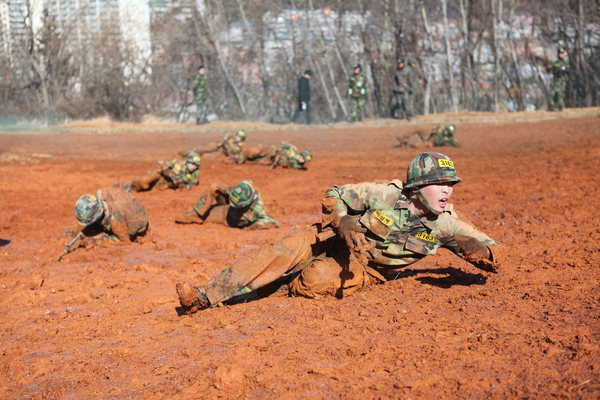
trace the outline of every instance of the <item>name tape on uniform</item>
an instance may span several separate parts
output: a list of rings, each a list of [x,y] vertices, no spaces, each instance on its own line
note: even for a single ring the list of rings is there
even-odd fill
[[[454,169],[454,165],[453,161],[445,159],[438,159],[439,166],[443,168],[450,168]]]
[[[373,216],[385,225],[389,227],[392,223],[393,222],[391,218],[385,215],[380,211],[379,210],[375,210],[373,213]]]
[[[422,240],[430,242],[435,242],[436,240],[436,238],[434,236],[430,235],[425,232],[420,232],[414,235],[416,237]]]

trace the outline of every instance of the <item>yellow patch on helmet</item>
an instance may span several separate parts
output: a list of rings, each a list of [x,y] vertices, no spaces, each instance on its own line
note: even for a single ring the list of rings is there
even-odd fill
[[[438,159],[438,163],[441,168],[448,168],[455,169],[453,161],[445,159]]]

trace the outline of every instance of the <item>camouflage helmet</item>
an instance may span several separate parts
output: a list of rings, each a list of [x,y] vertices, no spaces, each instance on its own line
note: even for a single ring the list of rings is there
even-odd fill
[[[411,160],[407,172],[407,179],[404,188],[415,188],[431,184],[458,183],[463,180],[456,175],[454,164],[448,156],[435,152],[425,152],[418,155]]]
[[[450,124],[451,125],[446,126],[446,129],[448,133],[453,134],[454,134],[456,129],[454,125]]]
[[[187,162],[185,163],[192,163],[190,164],[200,165],[201,163],[201,157],[197,152],[193,151],[191,151],[187,156],[185,161]]]
[[[304,158],[305,162],[308,162],[312,160],[312,153],[308,150],[304,150],[299,154]]]
[[[239,129],[234,135],[242,141],[244,141],[246,139],[247,135],[246,131],[243,129]]]
[[[87,194],[80,197],[77,201],[75,205],[74,210],[77,221],[80,225],[87,226],[95,222],[103,215],[104,211],[104,207],[101,200],[100,200],[94,195]]]
[[[229,193],[229,202],[233,208],[240,208],[245,207],[249,205],[254,201],[255,195],[255,191],[251,184],[247,180],[237,184],[230,188]]]

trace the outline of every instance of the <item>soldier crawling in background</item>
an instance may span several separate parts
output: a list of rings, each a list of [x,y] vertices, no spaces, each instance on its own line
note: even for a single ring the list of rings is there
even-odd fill
[[[426,148],[448,146],[458,147],[459,145],[454,136],[456,129],[454,125],[448,125],[446,126],[440,125],[435,127],[426,138],[424,132],[420,130],[412,132],[401,137],[396,137],[399,143],[396,147]]]
[[[192,210],[185,213],[174,222],[181,223],[196,223],[201,224],[205,222],[213,222],[223,224],[231,227],[255,229],[265,229],[273,227],[278,227],[279,223],[266,212],[259,192],[255,190],[250,181],[247,180],[230,187],[216,184],[212,184],[204,194],[202,194]]]
[[[149,190],[155,187],[161,189],[172,189],[185,188],[189,189],[193,186],[197,185],[199,180],[199,168],[201,164],[201,158],[199,154],[192,151],[187,156],[185,160],[159,161],[158,166],[153,169],[148,171],[142,178],[125,183],[122,187],[128,191],[142,191]]]
[[[197,147],[191,150],[180,151],[179,154],[184,157],[191,152],[195,152],[200,155],[221,151],[222,155],[226,157],[226,161],[241,164],[245,162],[244,143],[247,137],[246,130],[241,129],[232,134],[226,134],[219,143],[211,143],[205,146]]]
[[[109,240],[125,242],[137,241],[141,237],[152,239],[147,212],[144,206],[129,193],[118,187],[111,187],[98,190],[95,195],[87,194],[80,197],[75,204],[74,210],[77,221],[83,228],[70,231],[73,233],[79,230],[74,239],[67,245],[65,251],[58,257],[58,261],[66,254],[73,251],[78,247],[92,248],[95,244]]]
[[[333,186],[326,193],[322,203],[322,223],[312,225],[271,245],[262,247],[252,254],[246,255],[201,286],[194,286],[187,282],[177,283],[176,289],[183,311],[188,314],[217,305],[236,296],[255,291],[273,283],[289,282],[289,295],[316,298],[328,295],[341,297],[350,295],[365,286],[396,279],[401,269],[437,252],[439,248],[446,248],[483,271],[496,272],[502,261],[503,250],[496,241],[474,227],[455,210],[450,202],[454,188],[461,180],[457,175],[454,162],[441,153],[427,152],[413,158],[408,167],[406,183],[396,179],[386,182],[370,182]]]
[[[550,111],[561,111],[565,108],[564,98],[566,86],[566,83],[569,71],[569,63],[567,57],[567,53],[564,48],[560,47],[557,52],[557,57],[552,59],[547,66],[546,70],[552,73],[553,79],[553,93],[552,104],[550,107]]]
[[[312,153],[308,150],[304,150],[299,153],[297,147],[290,143],[286,142],[282,142],[279,146],[271,164],[271,168],[282,167],[282,168],[301,169],[306,170],[308,164],[312,159]]]
[[[307,150],[300,152],[296,146],[286,141],[282,141],[279,146],[269,145],[259,145],[248,148],[244,150],[244,158],[245,162],[259,164],[267,164],[274,168],[278,167],[296,169],[307,169],[307,165],[312,159],[312,153]]]

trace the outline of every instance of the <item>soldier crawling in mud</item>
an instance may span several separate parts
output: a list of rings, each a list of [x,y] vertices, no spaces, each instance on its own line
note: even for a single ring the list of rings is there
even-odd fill
[[[111,187],[98,190],[95,195],[85,194],[78,199],[75,205],[74,210],[77,221],[83,228],[74,230],[68,233],[76,234],[74,239],[67,246],[64,252],[59,256],[59,260],[66,254],[78,247],[90,248],[96,244],[110,240],[124,242],[136,241],[142,237],[152,240],[147,212],[144,206],[129,193],[118,187]]]
[[[399,143],[397,147],[426,148],[448,146],[458,147],[459,145],[454,136],[456,129],[454,125],[439,125],[432,130],[426,139],[423,131],[418,130],[397,138]]]
[[[225,157],[225,161],[240,164],[244,163],[246,161],[244,149],[244,144],[247,137],[246,130],[241,129],[232,134],[226,134],[219,143],[212,143],[205,146],[197,147],[195,149],[178,152],[180,155],[185,156],[191,152],[195,152],[200,155],[208,153],[219,152]]]
[[[185,213],[175,221],[178,223],[196,223],[201,224],[205,222],[213,222],[223,224],[231,227],[255,229],[265,229],[279,226],[279,223],[266,212],[264,205],[259,192],[255,190],[250,181],[246,180],[230,187],[216,184],[212,184],[204,194],[202,194],[192,210]]]
[[[308,150],[303,150],[301,153],[296,146],[284,140],[280,145],[276,146],[272,145],[260,146],[256,146],[249,148],[245,151],[245,161],[260,164],[269,164],[273,168],[280,167],[294,169],[307,169],[307,165],[312,159],[312,153]]]
[[[406,183],[399,180],[333,186],[327,192],[323,201],[322,223],[316,224],[238,261],[201,286],[193,286],[186,282],[177,284],[176,288],[183,311],[188,314],[217,305],[233,297],[254,291],[271,283],[289,282],[289,295],[316,298],[324,295],[345,296],[367,285],[384,282],[398,276],[400,268],[410,265],[428,255],[435,255],[438,248],[445,247],[481,270],[495,273],[500,265],[502,248],[497,242],[478,230],[455,211],[450,201],[455,185],[461,181],[450,158],[440,153],[428,152],[417,155],[409,164]]]
[[[147,172],[142,178],[125,183],[122,187],[128,191],[142,191],[149,190],[153,188],[166,189],[190,188],[198,184],[199,178],[199,168],[201,164],[201,157],[195,152],[190,152],[184,160],[159,161],[157,167]]]

